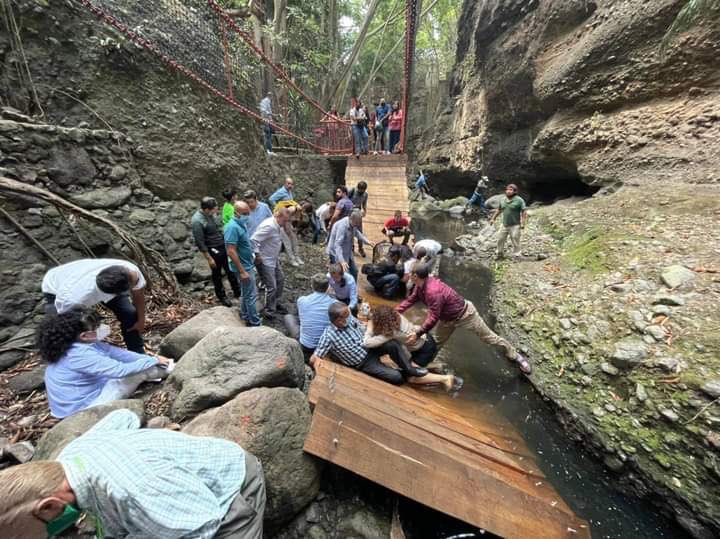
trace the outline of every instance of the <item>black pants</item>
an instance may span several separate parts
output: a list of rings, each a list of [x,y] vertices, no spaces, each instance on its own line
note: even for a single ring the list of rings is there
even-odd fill
[[[405,355],[400,344],[396,341],[392,340],[379,347],[369,349],[365,361],[357,368],[367,374],[395,385],[399,385],[403,384],[407,375],[407,370],[411,366],[409,360]],[[395,363],[399,366],[401,370],[394,369],[383,364],[379,359],[387,353]]]
[[[309,348],[304,345],[300,343],[304,358],[306,364],[309,364],[310,357],[314,354],[315,350],[315,348]]]
[[[419,350],[411,352],[411,360],[421,367],[426,367],[435,357],[438,351],[437,345],[432,335],[428,333],[426,336],[426,342]]]
[[[360,302],[360,298],[358,298],[358,304],[357,304],[351,309],[351,313],[353,316],[357,316],[358,312],[358,305]],[[339,299],[337,300],[349,306],[350,302],[350,298],[345,298],[343,299]]]
[[[128,350],[143,354],[145,353],[143,337],[137,330],[129,330],[137,321],[137,311],[128,294],[120,294],[104,304],[113,312],[120,323],[122,335]],[[47,315],[57,314],[54,304],[56,297],[52,294],[44,294],[46,305],[45,311]]]
[[[208,252],[215,263],[215,268],[212,269],[212,280],[217,298],[222,301],[226,298],[226,294],[222,280],[222,272],[224,270],[234,294],[236,298],[240,298],[241,294],[239,284],[236,275],[230,270],[226,251],[224,245],[210,248]]]

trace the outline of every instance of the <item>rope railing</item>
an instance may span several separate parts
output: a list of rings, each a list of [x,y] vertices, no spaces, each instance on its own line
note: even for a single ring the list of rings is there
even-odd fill
[[[349,147],[339,147],[348,139],[346,121],[325,111],[317,101],[305,93],[280,66],[276,64],[255,45],[250,35],[213,0],[161,0],[130,2],[125,3],[109,0],[74,0],[106,24],[112,27],[131,41],[154,55],[170,67],[186,76],[232,106],[241,113],[260,124],[267,123],[278,133],[285,135],[320,153],[327,154],[347,154],[353,150]],[[300,96],[302,101],[321,113],[322,130],[312,121],[304,121],[294,128],[263,119],[260,113],[239,102],[238,97],[261,74],[261,63],[270,66],[278,81]],[[322,134],[329,130],[335,135],[330,139]],[[299,113],[298,118],[307,118],[307,114]]]

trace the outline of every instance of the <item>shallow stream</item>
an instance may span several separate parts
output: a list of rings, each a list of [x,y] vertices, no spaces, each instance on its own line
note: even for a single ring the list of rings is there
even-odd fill
[[[455,332],[442,354],[454,372],[465,379],[465,385],[456,403],[466,415],[480,414],[509,434],[520,435],[549,481],[574,511],[590,523],[592,538],[614,538],[652,539],[663,538],[683,539],[689,537],[683,529],[662,515],[649,503],[624,495],[614,488],[615,477],[578,445],[567,438],[549,406],[511,364],[468,332],[460,330]],[[408,538],[457,538],[488,537],[489,534],[405,499],[401,505],[401,519]],[[489,296],[493,281],[492,271],[482,265],[461,263],[450,257],[444,257],[440,277],[477,306],[481,313],[488,312]],[[434,215],[432,220],[414,220],[418,237],[432,237],[447,246],[464,230],[464,222]],[[543,536],[539,529],[537,537]]]

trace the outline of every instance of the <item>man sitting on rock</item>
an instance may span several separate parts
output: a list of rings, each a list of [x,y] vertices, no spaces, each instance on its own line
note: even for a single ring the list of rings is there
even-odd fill
[[[192,436],[163,429],[140,429],[140,419],[130,410],[117,410],[109,414],[83,435],[68,444],[54,461],[35,461],[0,471],[0,528],[4,539],[37,539],[58,535],[70,528],[85,514],[85,522],[94,525],[97,537],[146,537],[155,539],[198,538],[262,538],[264,512],[266,497],[262,466],[256,458],[236,444],[226,440]]]
[[[393,217],[385,221],[383,230],[382,231],[393,244],[396,237],[402,237],[403,239],[402,244],[406,246],[412,233],[410,226],[410,219],[402,216],[402,211],[396,210]]]
[[[221,227],[217,221],[218,205],[215,199],[211,197],[205,197],[201,200],[200,209],[196,211],[191,220],[192,234],[197,248],[207,261],[212,273],[212,279],[216,296],[223,305],[230,307],[232,303],[227,296],[222,280],[223,270],[237,299],[241,297],[240,288],[236,276],[230,269]],[[225,207],[222,214],[225,219]],[[225,225],[229,224],[229,220]]]
[[[430,276],[430,265],[426,263],[416,263],[411,272],[411,277],[414,287],[410,295],[396,309],[399,313],[403,313],[416,303],[421,302],[427,306],[427,315],[421,327],[405,341],[408,346],[413,346],[418,338],[435,328],[435,340],[440,348],[448,340],[457,327],[465,328],[475,333],[483,342],[503,348],[506,356],[509,360],[515,362],[523,373],[531,374],[531,366],[527,359],[521,354],[507,341],[492,331],[485,323],[473,304],[462,297],[453,289],[438,278]]]
[[[329,278],[323,273],[314,274],[311,280],[312,293],[298,298],[297,306],[300,328],[299,339],[306,363],[314,352],[323,333],[330,324],[328,313],[329,307],[337,301],[328,294],[329,286]]]
[[[403,383],[406,378],[411,382],[416,378],[422,377],[428,374],[427,369],[413,367],[397,341],[391,340],[369,350],[364,347],[364,337],[366,328],[356,319],[351,314],[348,306],[340,302],[335,302],[328,309],[330,324],[324,331],[310,360],[310,366],[316,366],[318,361],[328,358],[332,358],[349,367],[354,368],[392,384],[399,385]],[[379,359],[387,353],[401,370],[394,369],[383,364]]]
[[[111,310],[120,322],[122,334],[128,350],[139,353],[144,353],[144,344],[142,334],[145,324],[145,298],[144,294],[146,282],[139,268],[131,262],[117,259],[81,259],[50,269],[44,276],[41,287],[46,303],[46,314],[62,313],[78,306],[92,307],[101,303]]]

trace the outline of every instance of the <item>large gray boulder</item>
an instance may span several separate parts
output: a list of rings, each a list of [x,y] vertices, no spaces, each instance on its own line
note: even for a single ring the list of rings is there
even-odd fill
[[[304,376],[304,364],[303,355],[298,342],[286,337],[274,329],[263,327],[220,327],[208,334],[182,357],[168,380],[180,390],[172,406],[172,416],[177,420],[190,417],[210,407],[221,405],[246,390],[258,387],[301,387]]]
[[[676,289],[693,280],[696,276],[695,272],[681,265],[673,265],[662,269],[661,277],[662,282],[670,289]]]
[[[266,481],[267,501],[265,512],[265,525],[272,529],[288,521],[313,500],[318,493],[321,467],[319,461],[303,452],[303,444],[310,427],[311,413],[304,394],[299,389],[281,388],[258,388],[242,393],[224,405],[199,415],[184,428],[183,432],[197,436],[215,436],[234,441],[258,458],[262,464]]]
[[[85,209],[105,209],[116,208],[123,205],[131,197],[132,193],[131,189],[125,185],[119,187],[94,189],[71,197],[71,201]]]
[[[83,434],[111,412],[121,409],[128,409],[140,417],[142,422],[144,418],[144,402],[139,399],[128,399],[115,401],[105,405],[94,406],[64,419],[44,434],[38,444],[33,460],[54,460],[66,445]]]
[[[163,339],[160,345],[160,353],[166,356],[179,359],[203,338],[212,331],[220,327],[232,327],[236,328],[243,327],[244,323],[239,317],[238,309],[220,306],[204,310],[176,328]]]

